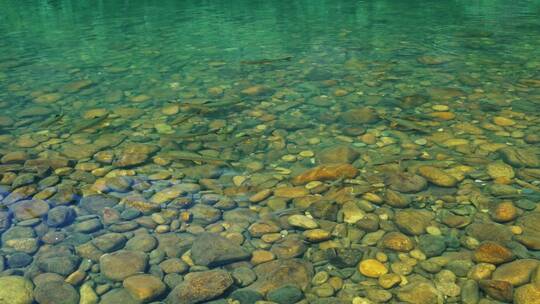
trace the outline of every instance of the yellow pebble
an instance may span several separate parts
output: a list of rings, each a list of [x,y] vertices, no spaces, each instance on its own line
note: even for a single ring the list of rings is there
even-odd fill
[[[433,110],[438,111],[448,111],[449,109],[450,108],[446,105],[436,104],[438,105],[433,105],[432,108]]]
[[[309,158],[314,156],[314,152],[309,150],[304,150],[299,153],[299,156],[306,158]]]
[[[508,126],[512,126],[516,124],[517,123],[513,120],[512,119],[500,116],[497,116],[493,117],[493,119],[494,124],[505,127]]]

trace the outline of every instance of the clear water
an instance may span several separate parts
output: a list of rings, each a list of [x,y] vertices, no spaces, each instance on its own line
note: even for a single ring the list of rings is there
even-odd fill
[[[314,272],[329,271],[342,282],[329,293],[313,283],[302,285],[304,302],[315,303],[329,297],[332,304],[370,296],[368,290],[382,288],[366,275],[337,273],[323,252],[329,248],[359,248],[362,261],[383,252],[390,258],[387,267],[396,263],[398,251],[379,242],[353,236],[371,231],[354,220],[343,220],[344,202],[353,200],[362,214],[380,219],[375,231],[401,231],[416,239],[427,232],[411,233],[396,223],[395,212],[428,210],[431,216],[428,232],[443,235],[447,245],[439,257],[460,253],[460,259],[478,262],[469,256],[482,241],[497,241],[510,248],[519,259],[539,257],[539,236],[534,224],[539,197],[540,41],[540,1],[209,1],[6,1],[0,2],[0,164],[3,244],[0,253],[4,274],[23,275],[31,279],[48,270],[37,263],[49,249],[63,257],[62,247],[78,257],[75,248],[115,229],[129,239],[142,232],[157,237],[173,234],[191,241],[203,231],[221,232],[250,252],[257,248],[272,251],[279,262],[289,255],[280,256],[279,241],[265,241],[247,229],[252,223],[274,218],[284,239],[293,239],[281,247],[305,244],[294,256],[316,266]],[[401,170],[427,177],[429,187],[397,195],[412,202],[404,206],[388,205],[389,177]],[[97,259],[81,270],[87,283],[104,302],[126,295],[119,283],[103,275]],[[291,178],[313,167],[333,161],[350,163],[361,172],[352,176],[313,179],[306,189]],[[285,224],[291,214],[311,214],[331,236],[320,243],[307,240],[303,229]],[[152,250],[150,264],[144,270],[168,284],[154,299],[163,301],[187,272],[172,276],[157,268],[163,250]],[[307,202],[318,199],[338,201],[339,216],[331,220],[312,215]],[[15,226],[29,227],[36,248],[20,248],[8,241]],[[80,206],[81,198],[97,194],[118,198],[108,211]],[[423,165],[438,167],[457,181],[446,187],[417,169]],[[65,204],[75,216],[59,225],[50,225],[51,209]],[[440,288],[434,294],[446,302],[455,303],[465,296],[464,280],[459,280],[460,293]],[[509,239],[475,234],[474,223],[483,231],[492,225],[510,235]],[[405,285],[385,289],[391,300],[408,302]],[[97,214],[102,226],[83,232],[77,225],[87,221]],[[190,188],[160,200],[155,193],[177,186]],[[397,266],[390,269],[415,281],[415,277],[434,278],[424,270],[414,270],[416,274],[400,273]],[[127,208],[126,199],[135,196],[152,207]],[[500,203],[509,201],[515,216],[502,219]],[[238,281],[215,297],[225,299],[242,286]],[[345,146],[359,154],[349,158],[329,149]],[[8,262],[21,251],[30,257],[27,265]],[[453,226],[447,212],[467,219],[466,224]],[[200,205],[211,205],[218,218],[196,209]],[[490,289],[482,286],[478,297],[494,297]],[[255,266],[250,260],[226,268]],[[44,199],[46,206],[21,201]],[[77,297],[82,282],[73,283]],[[505,147],[516,147],[517,151],[500,152]],[[139,208],[145,214],[126,215]],[[260,202],[252,197],[256,193],[264,197]],[[427,251],[414,241],[416,250]],[[206,269],[195,266],[189,272]],[[193,202],[182,207],[183,199]]]

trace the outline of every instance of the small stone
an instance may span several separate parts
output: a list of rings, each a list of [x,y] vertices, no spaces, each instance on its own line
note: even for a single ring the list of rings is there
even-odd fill
[[[516,123],[515,121],[509,118],[504,117],[500,116],[496,116],[494,117],[493,118],[493,123],[499,126],[507,127],[515,125]]]
[[[79,290],[80,294],[80,300],[79,304],[97,304],[99,299],[98,296],[94,290],[91,285],[91,283],[84,283],[80,288]]]
[[[233,270],[232,275],[236,283],[237,284],[243,287],[251,284],[255,281],[257,277],[255,273],[251,268],[245,267],[240,267]]]
[[[378,282],[380,286],[386,289],[392,288],[393,287],[401,282],[401,278],[398,274],[392,273],[382,274],[378,279]]]
[[[456,178],[440,169],[432,166],[422,166],[418,168],[419,174],[425,178],[430,182],[438,186],[445,187],[453,187],[459,182]]]
[[[279,304],[288,304],[295,303],[301,300],[303,297],[302,291],[295,286],[291,285],[286,285],[271,291],[267,295],[267,299],[271,301],[275,302]]]
[[[396,251],[403,252],[407,252],[411,251],[414,247],[414,243],[409,237],[402,233],[398,232],[390,232],[385,234],[382,240],[382,244],[384,248]]]
[[[500,178],[502,177],[510,179],[514,178],[515,174],[515,173],[512,167],[508,165],[501,161],[499,161],[488,164],[486,169],[489,176],[494,179]]]
[[[350,224],[354,224],[361,220],[365,217],[365,212],[359,208],[355,201],[349,201],[345,203],[344,203],[342,207],[343,217],[343,221],[346,223]]]
[[[320,242],[325,241],[331,238],[331,233],[325,230],[321,229],[313,229],[309,230],[306,230],[301,234],[305,237],[307,241],[314,242]]]
[[[518,210],[511,201],[502,201],[504,202],[496,203],[490,210],[490,214],[493,220],[497,222],[508,222],[513,220],[517,217],[518,213]]]
[[[324,165],[313,168],[308,170],[293,178],[292,181],[293,184],[298,185],[304,184],[313,181],[319,181],[334,180],[340,178],[353,178],[357,175],[358,171],[356,168],[351,165],[347,164],[342,164],[340,165]]]
[[[288,222],[291,226],[300,228],[305,229],[313,229],[318,228],[318,225],[316,221],[311,218],[304,215],[293,215],[288,217]]]
[[[158,297],[164,293],[166,289],[166,285],[157,277],[147,274],[141,274],[139,275],[134,275],[127,278],[123,281],[123,286],[130,294],[134,298],[142,302],[148,302]]]
[[[377,278],[384,274],[388,273],[388,269],[385,265],[378,261],[374,259],[368,259],[361,261],[358,267],[361,274],[371,278]]]

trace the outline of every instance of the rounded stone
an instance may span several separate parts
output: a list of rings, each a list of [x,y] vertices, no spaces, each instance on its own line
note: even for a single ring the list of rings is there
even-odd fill
[[[540,287],[534,284],[526,284],[516,289],[514,295],[514,303],[517,304],[540,304]]]
[[[0,304],[31,304],[33,301],[33,284],[27,279],[21,276],[5,276],[0,278]]]
[[[121,281],[130,276],[144,271],[147,265],[147,257],[144,253],[124,250],[121,250],[110,254],[106,254],[100,257],[100,269],[102,274],[109,279],[115,281]]]
[[[302,291],[298,287],[291,285],[286,285],[268,292],[267,297],[268,300],[275,302],[279,304],[292,304],[300,301],[303,297]]]
[[[368,277],[373,278],[377,278],[384,274],[388,273],[388,268],[382,263],[374,259],[368,259],[361,261],[358,267],[361,274]]]
[[[139,275],[134,275],[129,277],[123,281],[123,285],[125,289],[129,292],[132,297],[140,301],[145,302],[150,301],[163,294],[166,289],[166,285],[158,278],[152,275],[146,274],[141,274]]]
[[[35,297],[37,302],[41,304],[79,304],[79,295],[73,286],[62,281],[49,281],[51,282],[46,282],[37,286],[35,290]]]

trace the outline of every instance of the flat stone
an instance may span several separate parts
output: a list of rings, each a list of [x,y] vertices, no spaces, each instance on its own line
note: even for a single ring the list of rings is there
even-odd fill
[[[296,286],[292,285],[286,285],[268,292],[267,299],[273,302],[280,304],[287,304],[296,303],[302,299],[303,295],[302,291]]]
[[[404,234],[399,232],[390,232],[385,234],[382,240],[382,244],[384,248],[396,251],[403,252],[409,252],[414,248],[414,244],[413,240]]]
[[[388,268],[382,263],[374,259],[368,259],[361,261],[358,267],[360,273],[365,276],[372,278],[377,278],[387,273],[388,273]]]
[[[108,254],[104,254],[99,260],[101,273],[110,280],[117,281],[121,281],[130,276],[137,273],[144,272],[148,262],[148,258],[144,253],[124,250],[121,250],[116,252]]]
[[[257,275],[257,280],[249,287],[265,295],[268,291],[273,290],[286,285],[292,285],[296,286],[302,290],[304,290],[309,286],[313,273],[313,269],[310,263],[299,259],[289,259],[283,260],[279,259],[258,265],[253,269]]]
[[[93,214],[101,214],[101,211],[106,208],[111,208],[115,206],[120,200],[110,195],[99,194],[91,195],[83,197],[79,203],[79,206],[83,209]]]
[[[424,282],[413,282],[415,283],[410,283],[398,289],[396,293],[398,299],[401,301],[412,304],[429,304],[444,303],[442,296],[433,285],[432,283]]]
[[[408,210],[410,209],[396,212],[395,217],[395,222],[398,228],[403,232],[410,235],[420,235],[425,233],[426,228],[434,217],[432,213],[426,210]]]
[[[353,166],[349,164],[339,164],[337,165],[322,165],[306,171],[296,176],[292,180],[292,184],[299,185],[304,184],[313,181],[320,181],[335,180],[341,178],[354,178],[358,174],[358,170]]]
[[[123,247],[127,240],[125,236],[119,233],[107,233],[97,237],[92,241],[94,245],[100,250],[107,253],[121,249]]]
[[[195,240],[191,249],[191,256],[193,260],[197,265],[201,265],[211,267],[227,264],[237,261],[249,259],[251,255],[245,249],[228,239],[217,234],[207,233],[201,233]]]
[[[229,273],[223,270],[213,270],[209,271],[195,272],[186,275],[185,280],[173,289],[169,294],[165,302],[171,304],[176,304],[180,303],[185,304],[191,304],[202,303],[216,298],[223,294],[233,283],[233,279]]]
[[[480,280],[479,283],[480,288],[487,294],[496,300],[507,302],[511,302],[513,298],[513,287],[510,283],[505,281],[491,280]]]
[[[15,218],[21,221],[36,218],[40,218],[46,214],[49,210],[49,205],[45,201],[41,200],[34,199],[32,200],[26,200],[20,201],[10,206],[10,210],[14,213]]]
[[[505,281],[510,283],[514,286],[519,286],[525,284],[529,282],[532,274],[540,263],[538,260],[532,259],[522,259],[500,265],[492,274],[492,279],[501,281]]]
[[[334,146],[326,148],[317,153],[316,160],[321,164],[337,164],[352,163],[358,158],[359,154],[357,151],[350,147],[345,145],[340,145],[338,146]]]
[[[166,290],[166,286],[159,278],[152,275],[146,274],[142,274],[138,275],[134,275],[127,278],[123,281],[123,285],[125,289],[129,292],[132,297],[142,302],[149,302],[163,294]]]
[[[477,262],[482,262],[486,263],[497,264],[496,265],[505,263],[510,261],[514,259],[514,255],[511,250],[495,242],[489,241],[485,241],[480,246],[475,249],[474,254],[474,260]]]
[[[62,281],[49,281],[51,282],[46,282],[37,286],[34,292],[34,295],[37,302],[41,304],[79,304],[79,294],[72,285],[66,283]]]
[[[456,178],[440,169],[436,167],[430,166],[422,166],[417,169],[419,174],[430,182],[438,186],[445,187],[453,187],[459,182]]]
[[[295,227],[305,229],[313,229],[318,228],[318,225],[316,221],[309,217],[304,215],[296,214],[297,215],[292,215],[287,218],[288,223],[292,226]]]

